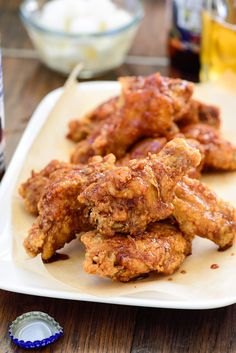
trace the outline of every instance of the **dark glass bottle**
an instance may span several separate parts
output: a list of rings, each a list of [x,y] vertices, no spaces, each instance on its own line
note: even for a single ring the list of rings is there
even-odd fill
[[[3,95],[3,86],[2,75],[2,71],[1,52],[0,54],[0,180],[1,180],[4,174],[5,170],[4,151],[5,146],[4,135],[4,114]]]
[[[172,22],[168,40],[168,46],[171,66],[182,72],[182,77],[192,75],[198,80],[200,67],[199,52],[200,54],[201,26],[201,13],[203,5],[203,0],[172,0]]]

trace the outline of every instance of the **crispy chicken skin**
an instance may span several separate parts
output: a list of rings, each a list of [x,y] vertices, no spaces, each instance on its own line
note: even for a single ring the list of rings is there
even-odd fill
[[[184,177],[183,180],[178,183],[175,189],[175,197],[173,202],[174,208],[173,214],[177,221],[181,230],[189,237],[193,237],[196,235],[210,240],[217,244],[222,250],[231,246],[233,242],[236,231],[236,226],[235,209],[228,203],[222,200],[211,190],[204,184],[199,181]]]
[[[29,232],[28,236],[24,242],[25,248],[29,255],[34,256],[41,253],[44,260],[48,259],[54,254],[57,249],[62,248],[65,244],[73,239],[78,232],[91,230],[92,228],[85,217],[83,208],[79,207],[77,199],[78,194],[87,186],[101,177],[102,173],[114,167],[115,159],[114,155],[109,155],[103,158],[98,156],[93,158],[89,164],[83,168],[74,169],[64,173],[62,177],[57,179],[48,186],[38,204],[39,215]]]
[[[191,242],[183,236],[183,234],[175,227],[169,224],[161,223],[154,223],[148,227],[143,234],[135,236],[127,236],[120,234],[116,234],[111,238],[101,235],[95,231],[88,232],[82,235],[81,240],[84,244],[86,248],[86,252],[84,266],[84,270],[90,274],[94,274],[122,282],[126,282],[153,271],[161,274],[170,275],[174,273],[180,266],[183,262],[185,258],[191,251]]]
[[[117,161],[116,165],[128,165],[129,161],[133,159],[141,159],[146,157],[150,154],[155,154],[159,153],[162,148],[166,145],[167,139],[163,137],[161,138],[147,138],[140,141],[132,147],[132,148],[124,157]],[[205,156],[204,149],[198,141],[190,139],[187,139],[188,144],[189,144],[193,147],[198,149],[201,155],[201,163],[196,167],[191,168],[187,174],[192,178],[200,178],[202,169],[204,164],[204,160]],[[184,138],[184,134],[178,134],[179,137]]]
[[[186,175],[191,178],[195,179],[199,179],[201,177],[201,173],[204,167],[205,159],[205,151],[202,145],[196,140],[188,138],[187,140],[186,138],[187,143],[193,148],[196,148],[199,152],[201,157],[201,161],[200,162],[197,166],[190,168],[190,169]]]
[[[204,167],[207,168],[221,170],[236,170],[236,148],[232,144],[221,137],[219,132],[214,128],[210,126],[203,124],[195,124],[193,125],[189,125],[182,129],[181,133],[182,132],[185,136],[187,138],[195,139],[201,144],[204,149],[205,154]]]
[[[61,162],[56,160],[52,160],[48,165],[39,172],[32,171],[31,176],[27,181],[21,184],[18,191],[21,197],[23,198],[25,207],[28,212],[34,215],[38,215],[38,203],[44,191],[47,187],[54,179],[59,178],[60,175],[72,169],[76,166],[69,163]]]
[[[77,119],[69,121],[69,131],[66,137],[75,142],[78,142],[84,139],[94,131],[102,121],[103,123],[105,119],[109,119],[119,107],[118,108],[118,104],[119,97],[115,97],[108,100],[101,104],[91,112],[86,115],[83,119]],[[206,104],[193,99],[190,99],[188,107],[184,111],[182,115],[180,114],[175,118],[181,126],[189,125],[190,124],[203,123],[214,127],[218,129],[220,126],[220,113],[219,109],[215,106]]]
[[[211,105],[206,104],[193,99],[191,100],[190,101],[189,106],[187,110],[183,115],[179,117],[178,123],[182,126],[193,124],[197,124],[200,123],[212,126],[219,130],[221,122],[220,119],[220,111],[218,107]]]
[[[152,107],[153,101],[161,94],[170,98],[173,106],[174,119],[178,121],[178,117],[183,115],[187,108],[187,104],[190,100],[193,93],[193,84],[189,82],[179,79],[174,79],[167,77],[162,77],[159,72],[146,77],[138,76],[123,77],[119,78],[122,88],[121,100],[126,98],[131,99],[131,103],[136,103],[136,96],[144,99],[148,99],[145,104],[152,110],[152,109],[157,107]],[[164,126],[159,128],[163,131],[170,126],[169,122],[168,125],[166,119],[163,120]],[[155,113],[155,109],[152,111]],[[141,96],[138,95],[141,93]]]
[[[86,115],[83,119],[77,120],[73,120],[69,122],[69,131],[66,137],[75,142],[78,142],[84,139],[94,131],[98,127],[100,123],[109,118],[114,112],[117,108],[118,97],[114,97],[103,103],[96,108],[91,112]]]
[[[105,155],[109,153],[114,153],[118,159],[124,156],[129,147],[138,140],[143,137],[151,137],[161,135],[171,128],[174,118],[183,114],[192,95],[193,91],[193,85],[183,80],[166,78],[157,73],[145,78],[141,77],[125,77],[120,79],[122,91],[117,107],[113,114],[109,116],[109,119],[105,119],[103,124],[99,124],[86,139],[78,143],[76,149],[71,158],[71,163],[86,163],[89,158],[94,155]]]
[[[100,233],[111,237],[116,232],[127,233],[132,235],[142,233],[148,224],[166,218],[171,215],[173,209],[172,202],[176,183],[188,172],[190,168],[197,166],[200,162],[201,158],[199,151],[191,146],[183,139],[174,139],[163,148],[158,155],[151,155],[147,158],[142,160],[132,160],[127,166],[117,167],[101,176],[98,180],[90,185],[79,195],[78,199],[82,207],[86,207],[92,225],[97,228]]]
[[[153,154],[157,154],[166,144],[167,143],[167,139],[163,137],[159,137],[161,138],[147,138],[140,141],[133,146],[130,151],[126,153],[124,157],[117,161],[117,165],[127,165],[131,159],[141,159],[146,157],[150,154],[149,153]]]

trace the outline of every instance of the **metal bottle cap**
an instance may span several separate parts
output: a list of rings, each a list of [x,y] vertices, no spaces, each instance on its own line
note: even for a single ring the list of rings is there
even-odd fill
[[[23,348],[39,348],[48,345],[58,339],[63,333],[63,328],[51,317],[47,314],[42,312],[37,311],[33,311],[24,314],[16,318],[12,323],[9,328],[9,334],[13,342],[17,345]]]

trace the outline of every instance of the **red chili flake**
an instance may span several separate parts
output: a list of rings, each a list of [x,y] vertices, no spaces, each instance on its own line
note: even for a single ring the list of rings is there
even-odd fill
[[[169,279],[168,277],[168,281],[172,281],[174,279],[170,277]]]
[[[188,273],[184,270],[181,270],[180,272],[181,274],[185,274]]]
[[[217,264],[212,264],[210,268],[213,269],[218,269],[219,267],[219,265]]]

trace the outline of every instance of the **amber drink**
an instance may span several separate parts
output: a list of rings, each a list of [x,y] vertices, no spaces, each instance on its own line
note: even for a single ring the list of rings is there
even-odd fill
[[[236,2],[229,0],[220,2],[221,6],[213,1],[208,3],[213,3],[213,4],[204,10],[202,16],[203,26],[202,35],[201,58],[201,70],[200,75],[201,81],[216,80],[220,76],[226,72],[229,71],[236,73]]]

